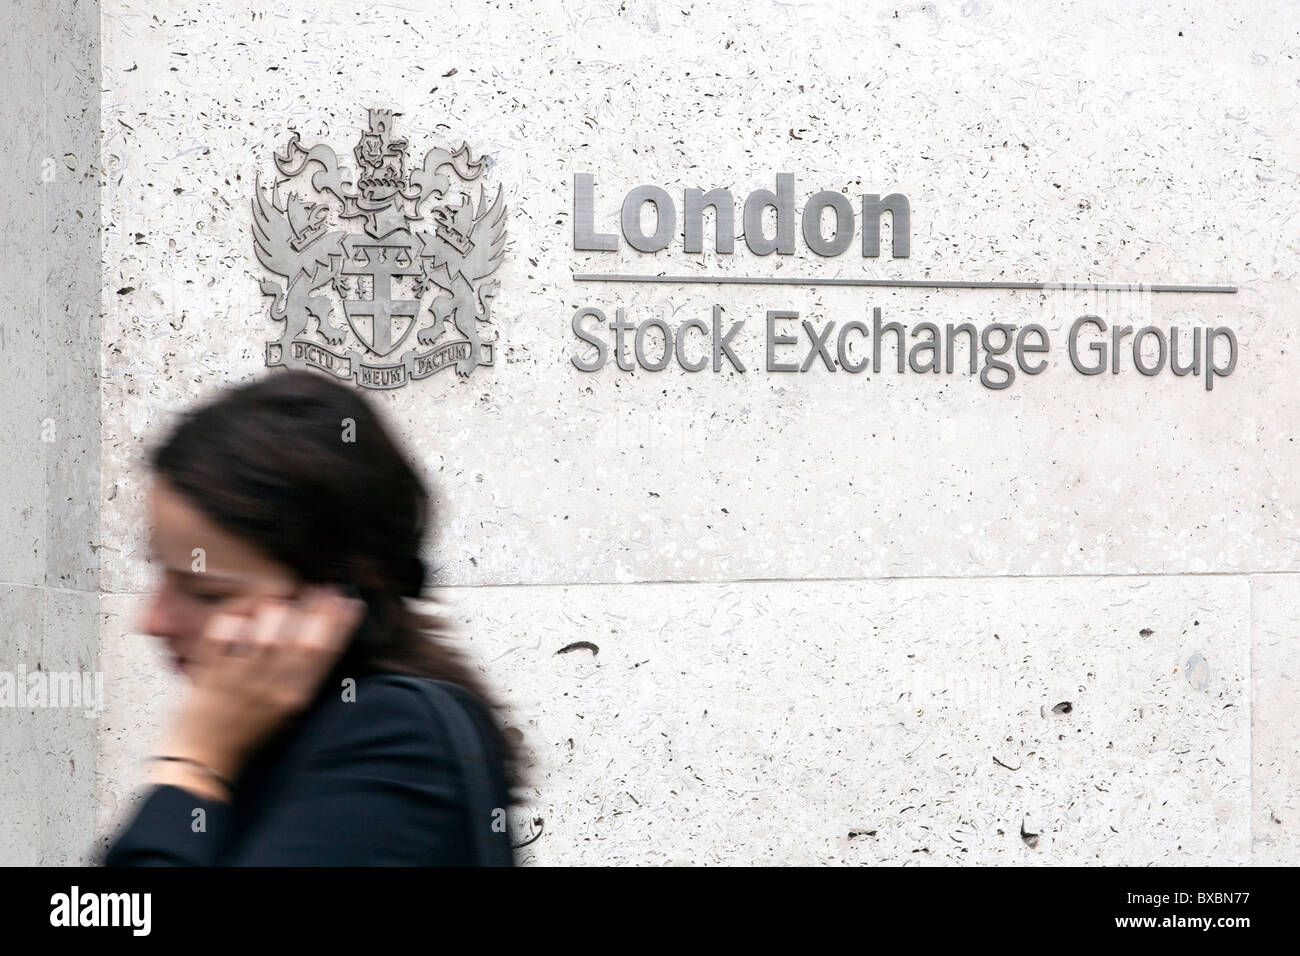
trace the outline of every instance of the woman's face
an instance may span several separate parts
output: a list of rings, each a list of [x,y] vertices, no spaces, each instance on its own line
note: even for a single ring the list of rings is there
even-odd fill
[[[292,598],[298,595],[301,582],[293,572],[247,542],[221,529],[168,484],[164,477],[154,477],[149,493],[151,559],[161,577],[141,623],[143,630],[164,640],[175,668],[189,675],[197,643],[211,617],[219,611],[251,615],[262,597]]]

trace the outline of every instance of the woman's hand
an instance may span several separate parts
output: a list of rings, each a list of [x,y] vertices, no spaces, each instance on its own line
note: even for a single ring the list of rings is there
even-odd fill
[[[336,663],[361,620],[364,603],[323,588],[311,587],[296,601],[262,598],[250,614],[216,613],[209,622],[194,658],[190,690],[158,753],[186,757],[232,780],[260,743],[313,699],[323,678]],[[184,762],[164,761],[154,774],[154,782],[178,783],[206,796],[222,797],[224,788],[211,776],[202,784],[203,772]]]

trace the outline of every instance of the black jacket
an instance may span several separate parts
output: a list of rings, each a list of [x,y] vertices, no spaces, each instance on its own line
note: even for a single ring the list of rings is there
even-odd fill
[[[197,866],[474,865],[473,825],[510,847],[503,823],[509,804],[496,722],[478,698],[457,685],[446,685],[472,718],[487,755],[490,786],[496,798],[487,819],[470,820],[465,775],[453,749],[451,732],[410,678],[379,674],[357,679],[355,701],[345,702],[338,682],[328,678],[312,704],[277,733],[239,773],[232,803],[206,800],[174,785],[155,785],[101,859],[106,866],[163,865]]]

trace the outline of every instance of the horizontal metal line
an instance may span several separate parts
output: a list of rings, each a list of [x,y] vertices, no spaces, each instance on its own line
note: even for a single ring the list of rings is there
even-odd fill
[[[1123,283],[974,281],[952,280],[910,280],[792,277],[687,276],[618,274],[575,274],[571,277],[577,282],[600,282],[686,284],[779,285],[921,288],[941,289],[1043,290],[1050,286],[1066,291],[1082,290],[1129,291],[1145,291],[1155,293],[1202,293],[1229,294],[1238,292],[1236,286]]]

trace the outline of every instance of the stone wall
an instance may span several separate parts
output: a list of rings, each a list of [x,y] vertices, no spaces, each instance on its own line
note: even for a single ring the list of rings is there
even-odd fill
[[[145,754],[178,689],[135,622],[148,588],[142,454],[174,413],[226,384],[266,375],[266,344],[279,336],[249,233],[255,181],[267,190],[293,130],[348,163],[371,108],[391,109],[414,155],[467,142],[507,205],[508,242],[491,308],[495,363],[372,392],[437,492],[440,525],[427,555],[473,655],[509,703],[534,764],[530,814],[544,822],[526,858],[543,863],[1294,863],[1300,861],[1297,624],[1300,560],[1295,324],[1300,217],[1293,5],[1118,2],[1031,7],[987,0],[925,4],[387,3],[173,4],[103,0],[102,143],[102,426],[99,431],[101,533],[69,533],[57,567],[82,568],[83,539],[100,544],[99,617],[107,712],[98,722],[98,843],[135,800]],[[660,186],[683,214],[686,189],[728,188],[740,202],[791,172],[798,207],[816,192],[908,197],[911,249],[901,258],[886,219],[880,256],[820,256],[800,237],[791,255],[717,251],[710,212],[700,253],[686,252],[679,227],[664,250],[639,251],[621,237],[620,204],[634,186]],[[813,358],[806,372],[768,370],[767,312],[794,311],[818,328],[873,316],[903,323],[1041,325],[1051,341],[1047,370],[995,389],[967,372],[863,371]],[[717,305],[746,367],[580,370],[592,354],[570,325],[585,306],[631,322],[711,320]],[[1116,373],[1081,375],[1066,354],[1071,324],[1091,312],[1114,324],[1233,330],[1236,366],[1223,377],[1140,374],[1125,340]],[[6,601],[39,601],[47,562],[18,543],[45,533],[38,513],[6,528]],[[578,175],[593,175],[592,227],[619,237],[613,252],[575,247]],[[764,284],[583,281],[590,274],[765,279]],[[1232,287],[1235,292],[1102,292],[1089,283]],[[798,320],[785,322],[781,362],[801,362],[811,345]],[[30,501],[44,497],[47,475],[28,458],[15,465]],[[912,286],[771,284],[801,277],[914,282]],[[17,418],[29,428],[43,406],[33,398]],[[1035,285],[946,289],[943,281]],[[1136,361],[1154,363],[1152,335]]]
[[[0,720],[0,864],[72,864],[85,859],[95,824],[97,708],[50,706],[54,676],[94,674],[100,637],[100,325],[100,184],[98,167],[100,55],[99,2],[15,0],[0,10],[0,72],[7,86],[0,102],[1,151],[7,180],[0,225],[7,242],[0,307],[0,355],[5,378],[0,405],[0,440],[5,506],[0,511],[0,667],[9,681]]]

